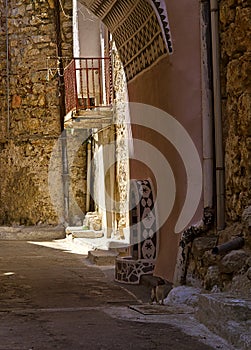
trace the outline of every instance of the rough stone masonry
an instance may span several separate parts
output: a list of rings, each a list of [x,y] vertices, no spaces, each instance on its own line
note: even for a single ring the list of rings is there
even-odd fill
[[[243,211],[247,205],[250,205],[250,176],[251,124],[251,63],[251,31],[250,27],[251,9],[250,1],[232,0],[222,0],[220,3],[220,25],[221,65],[222,79],[221,83],[222,91],[222,101],[224,140],[225,156],[225,169],[226,179],[225,183],[226,191],[226,210],[228,222],[240,221]]]
[[[9,1],[7,9],[5,1],[0,0],[0,68],[1,72],[0,77],[0,177],[0,224],[19,224],[32,225],[40,223],[57,224],[59,219],[51,203],[48,185],[48,168],[52,150],[61,132],[60,124],[58,78],[57,50],[54,1],[48,0],[21,1],[17,0]],[[72,13],[72,0],[62,1],[65,14],[60,11],[62,56],[67,57],[72,57],[72,21],[70,17]],[[7,61],[7,48],[8,50],[8,64]]]
[[[250,154],[251,146],[251,79],[251,31],[250,26],[251,6],[249,1],[235,0],[223,0],[219,2],[220,8],[220,24],[221,78],[223,132],[225,166],[226,229],[216,233],[215,228],[206,233],[203,237],[196,237],[189,248],[190,250],[187,277],[187,282],[190,278],[191,283],[195,283],[199,280],[204,288],[214,291],[229,291],[239,294],[243,297],[250,297],[251,289],[251,217],[250,194],[250,179],[251,159]],[[243,247],[217,255],[212,254],[213,247],[232,241],[241,235],[245,241]]]

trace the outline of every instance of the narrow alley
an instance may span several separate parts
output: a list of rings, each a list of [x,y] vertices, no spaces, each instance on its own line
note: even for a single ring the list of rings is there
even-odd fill
[[[142,350],[161,349],[184,350],[251,350],[251,203],[250,199],[251,103],[250,55],[251,39],[251,2],[244,0],[179,0],[0,0],[0,291],[0,350]]]
[[[68,250],[65,240],[51,242],[1,241],[0,250],[0,350],[28,350],[58,349],[62,350],[125,349],[191,349],[195,350],[224,349],[224,345],[220,343],[214,335],[203,332],[203,328],[198,328],[197,336],[189,336],[173,325],[167,315],[151,315],[145,316],[129,308],[130,305],[138,305],[140,301],[148,302],[148,290],[143,286],[137,286],[131,291],[112,281],[107,270],[92,266],[86,261],[86,256],[77,251]],[[192,315],[172,315],[182,326],[191,321],[191,328],[190,333],[196,332],[196,327],[192,320]],[[210,341],[218,346],[212,347],[205,343]]]

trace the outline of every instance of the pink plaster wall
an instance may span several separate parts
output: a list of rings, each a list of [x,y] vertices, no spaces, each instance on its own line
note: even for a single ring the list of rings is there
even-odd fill
[[[128,84],[130,102],[139,102],[157,107],[167,112],[180,122],[188,132],[193,140],[202,159],[202,133],[201,78],[200,47],[200,6],[198,1],[174,0],[168,0],[166,3],[170,25],[174,51],[172,55],[162,59],[155,66],[141,74]],[[165,156],[170,164],[175,176],[177,189],[176,200],[173,210],[168,219],[160,230],[160,249],[154,274],[173,281],[180,235],[174,233],[174,228],[186,195],[186,176],[182,160],[172,144],[151,130],[147,130],[134,126],[133,131],[134,138],[142,139],[158,148]],[[143,165],[134,161],[131,164],[131,178],[144,179],[151,175]],[[202,200],[192,220],[191,225],[201,219],[203,211]],[[157,188],[157,191],[168,191],[168,186],[165,190]]]

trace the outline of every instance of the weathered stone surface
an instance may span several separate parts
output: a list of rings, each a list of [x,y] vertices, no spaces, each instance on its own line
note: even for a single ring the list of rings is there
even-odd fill
[[[249,267],[251,267],[251,256],[249,256],[246,261],[246,265]]]
[[[247,207],[243,212],[242,217],[242,223],[248,227],[249,229],[251,226],[251,206]]]
[[[21,106],[22,100],[20,96],[18,95],[14,95],[12,99],[12,108],[19,108]]]
[[[54,239],[61,239],[65,238],[65,231],[63,227],[57,226],[59,227],[47,226],[33,226],[31,227],[21,227],[17,228],[5,227],[4,228],[0,227],[0,240],[21,240],[28,241],[26,240],[44,241],[48,240],[50,241]]]
[[[172,289],[171,290],[167,297],[164,301],[164,304],[174,304],[178,305],[185,304],[195,307],[197,305],[198,301],[198,296],[201,292],[201,290],[202,289],[185,286],[179,286]]]
[[[220,287],[222,283],[220,274],[220,270],[218,266],[214,265],[216,266],[210,266],[207,271],[204,281],[204,286],[207,290],[211,290],[214,286]]]
[[[38,1],[32,2],[25,0],[21,2],[17,0],[8,3],[8,46],[9,59],[7,67],[6,54],[6,19],[5,2],[0,0],[0,66],[1,70],[0,77],[0,160],[1,164],[0,171],[1,182],[0,189],[0,223],[33,225],[38,223],[57,224],[61,219],[51,201],[48,183],[48,169],[53,146],[61,132],[60,123],[58,91],[58,82],[56,74],[57,60],[53,59],[47,62],[47,57],[55,57],[57,53],[56,47],[55,18],[53,1]],[[71,19],[66,17],[61,14],[63,41],[68,48],[65,56],[72,56],[72,40]],[[51,68],[55,78],[48,80],[46,68]],[[73,3],[69,0],[63,1],[69,11]],[[9,81],[9,96],[7,92],[7,77]]]
[[[250,27],[251,9],[250,7],[246,7],[238,6],[235,8],[227,8],[226,1],[224,1],[221,10],[221,22],[225,30],[222,33],[222,40],[224,43],[223,51],[224,49],[229,56],[240,53],[241,52],[250,51],[251,45]]]
[[[102,228],[102,218],[100,214],[96,212],[92,212],[87,213],[84,220],[83,225],[84,226],[91,230],[98,231],[100,231]]]
[[[205,252],[203,256],[203,261],[204,265],[208,267],[213,266],[218,264],[221,258],[220,256],[212,253],[212,250],[209,250]]]
[[[128,138],[129,140],[128,134],[127,105],[128,99],[126,77],[117,49],[114,47],[115,58],[114,73],[114,89],[116,96],[116,102],[114,114],[114,117],[116,125],[116,160],[117,164],[116,169],[116,175],[117,179],[116,184],[116,200],[118,204],[117,212],[118,212],[117,216],[118,226],[117,235],[119,239],[124,237],[123,229],[129,225],[128,206],[129,200],[128,196],[129,192],[129,149]]]
[[[226,206],[227,220],[231,222],[240,220],[244,208],[249,204],[250,192],[249,174],[250,164],[250,148],[249,148],[251,132],[251,98],[250,93],[251,83],[250,78],[251,66],[250,59],[251,37],[250,21],[251,15],[251,9],[250,2],[246,1],[228,0],[223,0],[220,3],[221,56],[222,60],[221,65],[222,75],[223,121],[225,156],[226,196]]]
[[[32,225],[40,223],[54,224],[58,223],[57,215],[55,209],[51,203],[48,182],[48,167],[52,150],[55,140],[34,140],[36,139],[17,143],[12,141],[8,143],[0,153],[2,182],[1,180],[0,212],[0,216],[2,224]]]
[[[94,251],[89,251],[88,254],[88,258],[91,263],[95,264],[100,266],[113,265],[115,264],[115,260],[118,254],[112,251],[104,250],[96,250]]]
[[[250,250],[251,248],[251,205],[244,210],[242,217],[243,235],[245,240],[245,244]]]
[[[85,238],[92,239],[101,238],[105,235],[104,234],[102,231],[86,230],[79,231],[81,230],[77,231],[72,231],[72,238]]]
[[[247,276],[250,281],[251,279],[251,268],[250,266],[247,272]]]
[[[213,236],[211,237],[201,237],[197,238],[193,241],[192,250],[193,255],[201,257],[204,253],[206,251],[211,249],[215,246],[217,241],[217,237]]]
[[[15,234],[19,232],[21,232],[21,231],[23,227],[19,226],[15,227],[5,226],[0,226],[0,233],[1,235],[10,234]]]
[[[211,330],[220,336],[224,338],[237,349],[241,349],[246,350],[250,349],[251,339],[250,318],[251,320],[251,305],[250,301],[242,298],[236,298],[232,295],[221,293],[217,294],[200,294],[199,299],[198,308],[196,313],[196,317]]]
[[[220,231],[217,241],[217,246],[223,244],[241,236],[244,238],[244,245],[242,249],[223,254],[212,254],[212,249],[204,250],[202,242],[207,242],[208,241],[201,238],[195,241],[195,249],[192,249],[189,258],[189,262],[187,268],[187,279],[192,285],[197,286],[199,285],[209,290],[216,290],[229,291],[245,295],[250,295],[251,291],[250,280],[249,281],[247,271],[251,264],[250,250],[249,247],[245,232],[249,233],[248,225],[249,211],[248,207],[245,212],[241,223],[236,223],[228,227],[224,230]]]
[[[233,0],[223,0],[219,2],[220,12],[220,39],[221,61],[221,82],[222,104],[223,132],[225,164],[225,187],[226,209],[226,220],[228,224],[225,230],[221,231],[218,238],[217,245],[221,245],[241,235],[244,239],[244,246],[242,250],[233,251],[226,255],[213,257],[210,251],[192,250],[191,261],[188,267],[189,272],[203,280],[208,288],[212,287],[211,269],[219,272],[218,278],[223,290],[250,294],[250,289],[248,273],[251,243],[250,220],[250,202],[251,130],[251,97],[250,93],[251,85],[250,77],[251,71],[250,55],[251,41],[250,19],[251,15],[251,6],[249,1]],[[211,263],[214,267],[209,267]],[[209,268],[206,272],[205,267]]]
[[[87,188],[86,179],[87,169],[86,148],[86,144],[78,146],[77,142],[78,134],[75,129],[75,136],[68,137],[67,144],[67,149],[69,165],[69,176],[70,206],[69,210],[70,210],[71,225],[76,225],[76,222],[74,222],[74,217],[78,217],[78,220],[83,221],[86,205],[86,194]],[[83,135],[83,141],[85,141],[84,133]]]
[[[223,257],[223,258],[220,265],[221,272],[228,273],[235,273],[239,271],[245,266],[248,255],[244,250],[234,250],[232,251]]]
[[[219,233],[218,241],[217,244],[220,245],[230,241],[241,234],[242,230],[242,226],[241,223],[235,223],[232,225],[227,227]]]
[[[229,286],[228,290],[235,295],[242,297],[245,297],[250,299],[251,292],[251,288],[250,269],[249,267],[245,273],[235,275],[232,280],[230,285]]]

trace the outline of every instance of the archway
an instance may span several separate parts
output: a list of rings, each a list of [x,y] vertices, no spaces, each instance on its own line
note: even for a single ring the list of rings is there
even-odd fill
[[[151,67],[158,59],[173,51],[166,8],[165,1],[161,1],[151,0],[147,1],[143,0],[104,0],[97,0],[95,1],[85,0],[80,1],[103,22],[112,34],[123,64],[128,82],[146,69]]]
[[[95,1],[81,0],[82,4],[97,16],[105,24],[112,34],[125,70],[129,93],[129,101],[151,105],[169,113],[186,131],[194,144],[198,158],[202,159],[202,124],[201,61],[200,5],[195,1],[188,4],[184,1],[177,5],[175,1],[147,1],[143,0],[133,1],[99,0]],[[190,158],[189,154],[181,155],[170,140],[160,137],[159,133],[151,129],[145,130],[136,126],[133,129],[133,138],[142,140],[152,145],[162,153],[169,163],[173,171],[176,185],[176,198],[172,213],[163,224],[161,228],[161,242],[156,270],[158,275],[173,282],[181,231],[175,233],[175,227],[186,198],[189,183],[191,179],[186,172],[183,156]],[[198,182],[198,192],[195,197],[198,203],[186,225],[198,223],[203,217],[203,206],[200,189],[202,184]],[[149,175],[148,171],[139,164],[131,162],[131,178],[140,179],[146,179]],[[173,42],[172,44],[166,7],[170,17]],[[162,188],[157,191],[167,191]],[[183,149],[187,147],[184,142]],[[201,169],[198,170],[201,176]],[[165,195],[168,197],[168,190]]]

